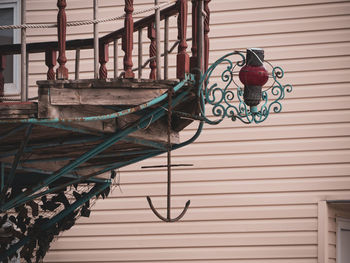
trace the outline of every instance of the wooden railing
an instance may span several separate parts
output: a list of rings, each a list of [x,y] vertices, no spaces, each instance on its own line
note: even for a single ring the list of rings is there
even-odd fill
[[[143,69],[142,66],[143,61],[142,58],[143,53],[142,46],[142,33],[144,29],[147,29],[150,42],[149,53],[150,59],[149,63],[150,71],[149,78],[154,80],[162,78],[159,71],[160,67],[159,55],[161,46],[159,40],[156,36],[161,33],[156,31],[159,26],[160,21],[164,20],[164,79],[168,79],[168,56],[169,18],[178,14],[178,47],[176,71],[176,78],[183,79],[188,72],[202,70],[208,67],[209,51],[209,17],[210,13],[208,4],[212,0],[192,0],[192,54],[191,59],[188,54],[187,34],[188,0],[179,0],[174,4],[160,11],[158,16],[156,13],[139,20],[134,23],[133,18],[133,0],[125,0],[125,18],[124,27],[106,35],[98,39],[98,57],[99,67],[98,78],[103,79],[108,78],[109,45],[114,44],[114,55],[114,78],[122,77],[127,78],[135,78],[132,58],[134,49],[133,40],[134,33],[138,31],[138,65],[136,68],[138,72],[138,78],[142,78]],[[75,79],[79,79],[80,61],[80,51],[83,49],[89,49],[96,48],[96,41],[92,38],[66,41],[66,29],[67,23],[66,12],[67,0],[58,0],[57,4],[58,8],[57,24],[58,42],[50,42],[32,43],[26,44],[26,53],[45,53],[45,63],[48,68],[47,75],[48,80],[56,80],[68,79],[69,75],[66,65],[67,60],[66,55],[67,50],[76,50],[75,69]],[[4,77],[3,72],[5,68],[5,57],[9,55],[22,54],[21,49],[21,44],[0,45],[0,96],[3,97],[4,87]],[[122,39],[122,50],[124,51],[123,68],[123,72],[119,75],[118,68],[118,41]],[[58,63],[58,68],[54,71],[56,64],[56,58]],[[202,51],[202,55],[198,53]]]

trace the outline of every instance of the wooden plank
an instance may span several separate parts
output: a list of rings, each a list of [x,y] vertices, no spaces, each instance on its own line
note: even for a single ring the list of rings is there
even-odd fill
[[[87,258],[93,262],[112,262],[116,260],[120,262],[139,261],[143,262],[146,257],[149,262],[163,261],[168,262],[175,260],[196,260],[200,262],[206,262],[207,258],[214,259],[237,259],[239,263],[244,259],[281,259],[279,258],[290,259],[311,259],[316,257],[316,246],[312,245],[305,245],[299,246],[262,246],[240,247],[221,247],[199,248],[194,247],[168,248],[140,249],[138,248],[122,250],[113,249],[95,250],[90,250],[78,251],[74,250],[62,251],[54,251],[48,255],[45,259],[46,262],[81,262],[82,257]]]
[[[51,246],[52,251],[58,250],[79,249],[126,249],[133,248],[136,243],[138,248],[149,248],[186,247],[190,247],[196,244],[196,247],[207,247],[218,246],[222,247],[233,246],[241,247],[250,246],[263,246],[276,245],[280,246],[287,245],[313,245],[317,243],[317,231],[307,232],[271,232],[257,233],[214,233],[190,234],[164,235],[153,235],[143,236],[139,235],[135,236],[118,236],[80,237],[70,237],[68,238],[62,237],[60,241],[55,243]]]
[[[188,210],[185,217],[181,220],[184,222],[193,221],[220,221],[256,219],[281,219],[304,218],[317,218],[317,205],[284,205],[282,206],[262,206],[240,207],[219,207],[193,208]],[[117,224],[122,223],[127,223],[129,224],[145,222],[156,222],[157,218],[154,215],[149,209],[129,210],[121,210],[123,211],[112,210],[94,211],[90,218],[81,218],[78,222],[78,224],[92,224],[113,223]],[[183,207],[178,208],[173,208],[172,214],[176,215],[182,211]],[[162,208],[156,210],[161,214],[166,214],[166,209]],[[164,187],[163,192],[166,193],[166,187]]]
[[[160,90],[150,89],[84,89],[59,89],[51,88],[50,91],[51,104],[54,105],[138,105],[144,103],[160,96],[164,92]]]
[[[208,233],[236,233],[259,232],[271,232],[288,231],[292,232],[297,231],[317,231],[317,218],[302,218],[298,219],[287,219],[245,220],[223,221],[212,221],[184,222],[180,221],[175,228],[170,227],[166,224],[159,224],[159,222],[139,223],[135,223],[130,227],[126,227],[122,224],[84,224],[78,224],[69,231],[62,233],[62,236],[67,237],[72,237],[77,236],[81,237],[88,236],[109,236],[118,235],[122,236],[137,235],[169,235],[181,233],[185,234]],[[97,204],[108,201],[110,199],[107,199],[102,202],[97,202]]]

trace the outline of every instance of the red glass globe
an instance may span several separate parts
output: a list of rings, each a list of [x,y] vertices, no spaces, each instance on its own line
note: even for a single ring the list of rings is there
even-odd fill
[[[239,73],[239,78],[242,83],[246,86],[262,86],[267,83],[268,79],[268,73],[266,69],[262,66],[256,66],[246,65],[241,68],[241,69]]]

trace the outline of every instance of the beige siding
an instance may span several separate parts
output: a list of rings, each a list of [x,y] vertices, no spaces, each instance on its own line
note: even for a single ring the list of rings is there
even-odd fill
[[[150,165],[166,163],[163,155],[126,168],[121,171],[120,188],[116,188],[109,199],[98,201],[90,218],[81,218],[73,229],[65,233],[53,244],[45,262],[181,262],[300,263],[318,263],[318,202],[328,197],[341,194],[346,200],[350,198],[350,1],[302,0],[212,0],[211,5],[212,13],[210,62],[214,61],[222,55],[232,50],[258,46],[265,49],[266,59],[283,67],[286,71],[285,83],[294,84],[294,90],[283,103],[283,113],[274,114],[264,124],[247,126],[227,120],[217,126],[207,126],[198,141],[187,147],[174,152],[173,163],[191,163],[194,167],[174,169],[173,197],[174,215],[179,213],[187,200],[191,198],[191,206],[181,222],[170,224],[159,222],[149,209],[145,196],[152,195],[156,207],[165,214],[166,171],[140,169],[142,165]],[[54,22],[56,17],[55,1],[29,0],[28,22]],[[87,19],[92,17],[92,1],[67,0],[69,20]],[[35,95],[35,81],[44,78],[43,54],[32,54],[30,58],[30,84]],[[101,15],[108,17],[121,13],[123,1],[101,0]],[[328,240],[329,263],[335,262],[335,224],[330,213]],[[93,64],[90,51],[83,51],[82,77],[90,77]],[[91,37],[92,27],[68,29],[68,38]],[[29,30],[29,41],[41,41],[43,36],[42,30]],[[135,9],[147,8],[152,1],[135,0]],[[183,139],[191,136],[197,127],[193,124],[181,134]],[[110,24],[101,26],[102,34],[122,24],[121,20],[115,27]],[[74,71],[73,52],[68,52],[70,73]],[[55,30],[47,30],[45,39],[55,40]],[[176,37],[175,24],[172,19],[172,40]],[[175,71],[174,60],[172,56],[170,69],[171,75]],[[112,76],[112,60],[107,65]],[[146,40],[143,48],[148,51]]]

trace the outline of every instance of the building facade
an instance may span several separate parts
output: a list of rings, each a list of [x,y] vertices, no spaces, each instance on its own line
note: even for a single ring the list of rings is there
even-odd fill
[[[259,125],[248,125],[227,120],[216,126],[206,125],[203,133],[194,144],[173,152],[173,163],[186,163],[194,166],[173,169],[173,214],[179,213],[187,200],[191,199],[191,206],[183,219],[176,223],[159,222],[149,208],[145,196],[152,196],[156,207],[165,214],[166,202],[166,171],[157,169],[141,169],[145,165],[166,164],[165,156],[156,157],[121,170],[117,178],[117,185],[109,198],[96,203],[90,218],[81,218],[73,228],[59,237],[46,257],[45,262],[182,262],[306,263],[341,263],[350,261],[349,254],[346,250],[350,245],[349,240],[350,196],[350,1],[308,0],[258,0],[211,0],[210,5],[211,12],[210,41],[210,63],[232,50],[243,50],[249,47],[264,47],[266,60],[283,68],[286,74],[283,82],[293,84],[293,92],[284,100],[282,113],[272,114],[267,121]],[[54,22],[57,14],[56,1],[27,0],[27,23]],[[30,96],[36,96],[36,80],[45,79],[44,54],[30,54]],[[92,19],[92,1],[67,0],[68,20]],[[111,17],[123,13],[124,1],[100,0],[100,16]],[[37,42],[45,40],[56,40],[56,29],[28,29],[28,42]],[[93,68],[92,51],[82,51],[81,78],[91,77]],[[67,28],[68,39],[92,37],[92,26]],[[100,25],[101,35],[123,26],[123,20]],[[149,7],[154,2],[147,0],[135,0],[135,10]],[[193,123],[181,134],[182,138],[190,137],[194,133],[197,123]],[[176,19],[170,21],[172,32],[171,42],[176,40]],[[74,71],[74,53],[68,52],[68,65]],[[175,56],[170,62],[169,71],[175,71]],[[143,49],[147,50],[149,43],[146,37]]]

